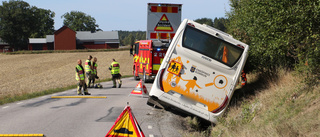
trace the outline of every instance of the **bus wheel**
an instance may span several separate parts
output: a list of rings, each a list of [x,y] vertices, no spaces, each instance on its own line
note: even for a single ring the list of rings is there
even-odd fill
[[[148,100],[147,101],[147,105],[151,106],[155,108],[161,109],[165,109],[165,107],[158,102],[157,103],[158,99],[153,96],[150,96]]]
[[[135,80],[139,80],[139,76],[136,76],[136,69],[134,69],[134,78]]]

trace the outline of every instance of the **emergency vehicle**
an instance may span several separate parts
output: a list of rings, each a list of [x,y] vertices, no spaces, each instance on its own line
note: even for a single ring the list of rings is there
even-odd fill
[[[217,123],[217,118],[223,114],[227,107],[235,90],[239,77],[247,59],[249,47],[248,45],[235,39],[230,35],[210,26],[197,23],[191,20],[185,19],[181,24],[174,37],[162,62],[149,94],[148,105],[149,103],[163,107],[170,106],[189,113],[214,123]]]
[[[148,3],[147,13],[148,11],[147,19],[147,23],[146,40],[140,40],[134,43],[134,53],[133,74],[135,79],[137,80],[141,79],[146,82],[154,79],[158,71],[169,45],[177,30],[181,22],[181,10],[182,4],[177,4],[155,3]]]

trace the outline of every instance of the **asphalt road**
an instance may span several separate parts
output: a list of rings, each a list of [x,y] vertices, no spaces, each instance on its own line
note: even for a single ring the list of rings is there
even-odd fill
[[[182,130],[179,116],[165,110],[154,108],[146,104],[148,98],[130,94],[133,89],[139,83],[132,78],[124,78],[122,88],[112,88],[112,82],[107,82],[101,83],[104,87],[101,89],[89,89],[90,96],[101,97],[108,97],[106,98],[51,98],[54,96],[76,96],[76,89],[73,89],[58,93],[44,96],[28,100],[7,104],[0,106],[0,134],[43,134],[47,137],[101,137],[105,136],[113,125],[115,121],[127,104],[128,102],[137,121],[146,137],[171,137],[181,136]],[[146,83],[146,88],[150,91],[152,84],[150,83]]]

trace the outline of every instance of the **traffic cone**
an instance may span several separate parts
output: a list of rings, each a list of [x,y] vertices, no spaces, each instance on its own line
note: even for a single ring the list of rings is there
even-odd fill
[[[141,95],[142,97],[147,96],[148,98],[148,92],[146,87],[143,83],[142,80],[140,80],[136,87],[133,89],[130,95],[132,94],[133,95]]]

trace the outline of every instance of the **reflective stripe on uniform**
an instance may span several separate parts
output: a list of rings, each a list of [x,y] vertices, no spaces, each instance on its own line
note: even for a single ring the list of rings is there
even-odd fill
[[[93,67],[93,71],[92,74],[97,74],[97,65],[98,67],[97,63],[94,63]]]
[[[90,63],[92,62],[88,59],[87,61],[86,59],[85,66],[85,70],[86,72],[90,72],[91,70],[90,66],[89,65],[89,61]]]
[[[84,74],[82,67],[79,66],[81,65],[77,65],[76,67],[79,72],[78,72],[76,70],[76,80],[79,80],[79,77],[80,75],[80,80],[84,80],[85,79]],[[80,74],[78,76],[78,73]]]
[[[120,72],[120,66],[118,62],[112,62],[110,68],[111,66],[111,74],[119,74]]]

